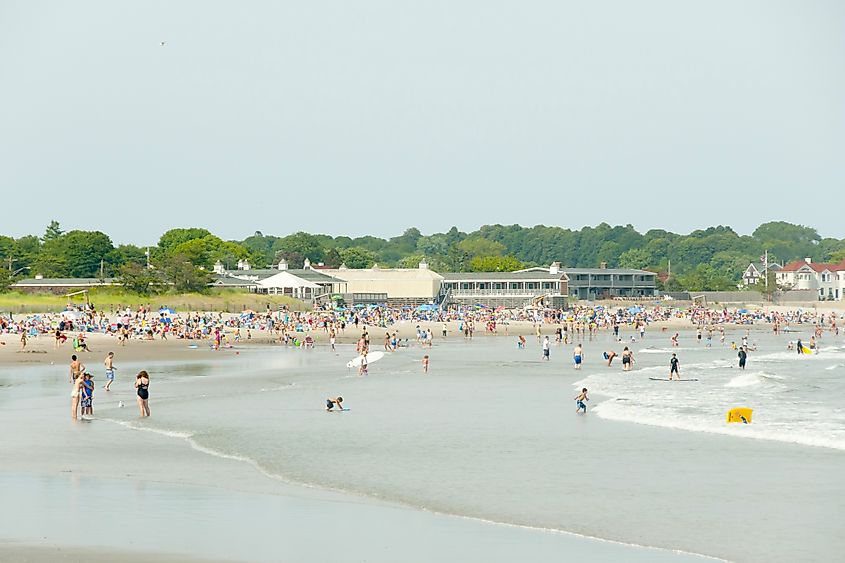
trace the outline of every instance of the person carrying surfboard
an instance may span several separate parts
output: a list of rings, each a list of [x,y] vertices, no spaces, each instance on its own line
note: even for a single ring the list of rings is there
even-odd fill
[[[669,380],[673,380],[673,375],[677,375],[678,380],[680,380],[679,367],[679,361],[675,353],[673,353],[670,362],[670,371]]]

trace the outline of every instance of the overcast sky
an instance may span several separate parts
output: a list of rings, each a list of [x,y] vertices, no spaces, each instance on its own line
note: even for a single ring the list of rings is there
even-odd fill
[[[748,234],[761,222],[779,219],[815,226],[823,236],[845,237],[842,202],[845,185],[845,1],[474,1],[122,2],[0,1],[0,234],[41,233],[52,218],[67,228],[100,229],[117,242],[152,243],[171,226],[204,226],[225,238],[243,238],[257,230],[280,235],[302,230],[332,234],[392,236],[413,225],[427,234],[455,225],[466,231],[488,223],[546,224],[574,228],[606,222],[682,232],[722,223]]]

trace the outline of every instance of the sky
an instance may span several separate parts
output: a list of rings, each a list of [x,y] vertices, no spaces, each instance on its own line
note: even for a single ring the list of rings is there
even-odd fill
[[[468,232],[484,224],[543,224],[574,228],[605,222],[680,232],[721,224],[747,235],[763,221],[783,220],[815,227],[824,236],[845,237],[840,205],[845,174],[845,1],[513,1],[482,0],[266,2],[154,1],[139,2],[3,0],[0,13],[0,235],[40,234],[53,218],[66,229],[103,230],[117,243],[153,244],[170,227],[204,226],[225,239],[241,239],[256,232],[283,235],[301,230],[347,236],[395,236],[414,225],[426,235],[456,227]]]

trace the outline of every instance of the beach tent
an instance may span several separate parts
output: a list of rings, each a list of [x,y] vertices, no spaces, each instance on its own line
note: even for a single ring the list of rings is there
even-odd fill
[[[299,298],[309,299],[313,297],[317,290],[322,289],[319,285],[304,279],[285,271],[280,272],[263,280],[258,281],[256,285],[260,291],[269,294],[277,294],[288,295]]]
[[[172,309],[167,307],[161,307],[163,308],[159,309],[159,314],[170,315],[176,314],[174,313],[176,312]]]

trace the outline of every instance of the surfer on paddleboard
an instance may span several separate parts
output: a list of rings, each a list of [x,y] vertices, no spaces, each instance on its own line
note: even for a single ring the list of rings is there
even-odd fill
[[[670,369],[669,380],[673,380],[673,375],[677,375],[677,379],[680,380],[679,367],[679,361],[675,353],[673,353],[670,362]]]
[[[338,410],[344,410],[342,404],[343,398],[339,396],[335,398],[326,398],[326,411],[332,411],[336,406]]]

